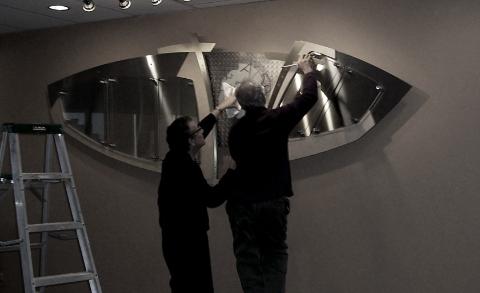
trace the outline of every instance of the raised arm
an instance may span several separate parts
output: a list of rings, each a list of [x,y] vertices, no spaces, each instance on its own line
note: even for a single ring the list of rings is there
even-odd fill
[[[308,55],[301,58],[297,63],[299,70],[304,73],[302,88],[295,98],[292,102],[277,109],[280,116],[280,123],[285,130],[289,132],[303,117],[311,109],[318,99],[317,81],[310,57]]]
[[[202,175],[201,179],[202,179],[198,186],[200,190],[199,190],[198,194],[202,194],[202,202],[208,207],[212,208],[217,207],[223,203],[227,200],[231,191],[234,182],[235,170],[229,169],[225,175],[221,178],[217,185],[213,186],[213,187],[209,185]]]
[[[229,96],[224,99],[218,106],[203,119],[197,125],[203,129],[203,134],[204,138],[206,138],[214,126],[220,113],[229,107],[233,106],[236,102],[236,98],[233,96]]]

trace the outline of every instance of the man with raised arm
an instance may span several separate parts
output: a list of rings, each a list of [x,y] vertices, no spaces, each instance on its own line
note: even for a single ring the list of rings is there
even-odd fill
[[[263,87],[251,81],[243,81],[235,93],[238,102],[247,113],[230,129],[229,140],[230,153],[236,164],[236,185],[226,207],[230,222],[234,240],[234,253],[236,257],[236,265],[244,293],[284,293],[288,256],[286,240],[287,224],[287,216],[289,212],[289,198],[293,195],[288,153],[288,141],[289,133],[318,100],[317,83],[309,56],[305,56],[298,61],[298,70],[304,74],[302,90],[292,102],[275,109],[267,109],[265,95]]]

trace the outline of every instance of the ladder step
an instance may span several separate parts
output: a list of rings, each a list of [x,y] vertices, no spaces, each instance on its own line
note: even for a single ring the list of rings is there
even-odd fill
[[[8,252],[17,251],[20,249],[20,243],[16,244],[12,244],[7,246],[0,246],[0,253],[4,252]],[[30,245],[31,249],[38,249],[42,247],[42,243],[33,243]]]
[[[0,242],[0,247],[5,247],[18,244],[22,241],[19,239],[13,239],[15,240],[1,241]]]
[[[34,287],[41,287],[54,285],[71,283],[85,281],[94,279],[96,275],[90,272],[81,272],[79,273],[73,273],[57,275],[38,277],[34,278]]]
[[[3,131],[10,133],[33,134],[61,134],[64,132],[62,126],[58,124],[26,124],[4,123],[1,127]]]
[[[22,173],[20,177],[24,180],[60,180],[71,179],[72,175],[71,174],[59,173]]]
[[[72,230],[80,229],[84,227],[85,226],[81,223],[73,222],[59,222],[55,223],[51,223],[37,224],[28,225],[28,230],[30,233],[43,232],[57,231]]]

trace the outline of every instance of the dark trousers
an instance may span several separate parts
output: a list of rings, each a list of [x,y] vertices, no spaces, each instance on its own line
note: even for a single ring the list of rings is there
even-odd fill
[[[289,212],[289,199],[285,197],[273,200],[256,203],[242,203],[229,201],[226,207],[230,222],[233,235],[233,244],[237,270],[244,293],[284,293],[286,277],[288,257],[286,240],[287,224],[287,216]]]
[[[194,232],[196,233],[173,231],[166,231],[162,229],[162,238],[163,254],[171,276],[170,281],[171,292],[174,293],[214,293],[209,249],[208,238],[206,231]]]

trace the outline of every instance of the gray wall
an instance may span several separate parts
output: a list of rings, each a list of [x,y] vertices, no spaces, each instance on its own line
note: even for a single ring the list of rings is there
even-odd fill
[[[419,89],[404,99],[385,120],[360,141],[326,153],[292,162],[295,192],[289,226],[290,259],[288,281],[289,292],[423,292],[480,292],[480,257],[478,253],[480,220],[478,191],[480,170],[478,115],[480,111],[479,89],[480,39],[480,1],[391,1],[373,0],[361,1],[279,0],[271,2],[234,7],[216,8],[165,16],[151,16],[10,35],[0,36],[0,121],[49,121],[46,99],[47,84],[79,71],[109,62],[155,53],[158,47],[188,41],[190,33],[197,32],[205,41],[216,42],[218,47],[238,51],[269,52],[288,52],[293,40],[306,40],[339,50],[382,68]],[[69,144],[75,174],[97,264],[105,292],[168,292],[168,274],[162,258],[156,208],[157,175],[115,163],[70,140]],[[223,208],[211,212],[210,240],[217,292],[240,293],[231,248],[231,237]],[[7,278],[5,292],[19,292],[13,284],[18,275],[17,257],[0,255],[0,269]],[[13,215],[5,200],[1,208],[0,238],[14,235],[15,226],[3,216]],[[72,266],[67,257],[57,257],[55,269]]]

